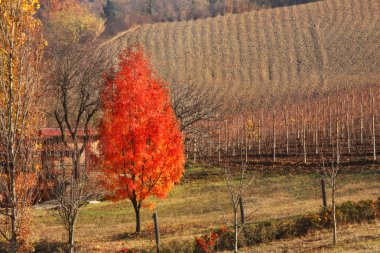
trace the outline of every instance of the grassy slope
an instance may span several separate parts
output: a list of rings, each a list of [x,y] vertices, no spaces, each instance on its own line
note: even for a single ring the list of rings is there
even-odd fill
[[[357,224],[344,227],[339,229],[338,239],[338,243],[336,247],[332,247],[331,242],[331,231],[325,230],[316,232],[306,237],[288,239],[284,240],[276,241],[266,244],[262,244],[252,248],[246,248],[241,250],[241,253],[269,253],[292,252],[305,252],[346,253],[352,253],[365,252],[369,253],[376,252],[380,252],[380,222],[379,221],[369,224]]]
[[[145,46],[158,73],[166,80],[173,83],[212,85],[225,85],[237,95],[248,97],[255,103],[261,103],[260,99],[268,99],[270,95],[305,92],[338,90],[349,85],[356,85],[379,82],[380,72],[380,44],[380,2],[376,0],[326,0],[318,2],[289,7],[270,9],[241,14],[185,22],[167,23],[141,26],[120,34],[106,43],[105,48],[109,54],[114,55],[127,46],[138,42]]]
[[[159,215],[160,227],[163,242],[167,243],[173,240],[193,240],[194,236],[208,232],[212,229],[223,224],[223,213],[220,209],[227,210],[227,217],[229,217],[226,188],[219,171],[215,169],[191,168],[187,174],[183,183],[175,188],[170,194],[169,198],[165,200],[156,200],[156,209]],[[81,214],[77,232],[77,236],[83,251],[106,252],[120,248],[125,241],[128,246],[147,248],[152,247],[154,241],[153,228],[151,219],[152,211],[148,209],[143,210],[142,216],[143,224],[143,232],[140,238],[121,239],[128,232],[133,232],[134,222],[133,212],[130,203],[125,202],[115,203],[104,202],[100,204],[90,205],[84,208]],[[255,220],[264,220],[318,211],[321,206],[319,176],[308,174],[302,175],[284,175],[280,176],[264,175],[255,175],[255,182],[246,199],[248,210],[259,209],[254,212]],[[358,200],[370,198],[375,199],[380,191],[380,174],[369,174],[342,175],[341,187],[338,193],[338,202],[349,200]],[[35,214],[35,240],[61,241],[65,239],[65,235],[53,212],[38,210]]]
[[[344,227],[338,228],[338,243],[336,247],[332,247],[331,242],[332,240],[330,231],[326,230],[317,232],[304,238],[299,238],[277,241],[267,244],[258,245],[257,247],[242,250],[241,253],[266,253],[295,252],[314,252],[337,253],[362,253],[366,252],[367,253],[380,252],[380,222],[377,222],[369,224],[357,224]]]

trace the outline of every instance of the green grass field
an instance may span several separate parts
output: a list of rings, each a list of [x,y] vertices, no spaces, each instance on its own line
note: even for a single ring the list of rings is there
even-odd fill
[[[165,200],[151,199],[155,204],[155,209],[158,213],[162,243],[167,244],[173,241],[193,241],[194,237],[210,231],[214,228],[224,225],[224,215],[228,221],[231,216],[228,201],[228,193],[222,170],[217,168],[208,168],[194,167],[188,169],[182,183],[176,186]],[[153,209],[143,209],[142,214],[142,234],[137,237],[131,235],[134,229],[134,215],[132,206],[127,200],[118,203],[106,202],[88,205],[82,209],[77,228],[76,240],[82,252],[114,252],[124,246],[149,249],[154,247],[154,237],[152,217]],[[321,206],[320,177],[315,174],[266,175],[251,172],[248,177],[254,176],[254,182],[248,191],[244,200],[247,213],[254,209],[253,220],[259,221],[319,211]],[[372,171],[371,173],[353,174],[341,174],[338,192],[338,203],[349,200],[378,199],[380,190],[380,172]],[[52,210],[35,210],[34,241],[39,242],[47,241],[52,244],[65,241],[66,234],[59,222],[56,212]],[[326,240],[326,247],[330,242]],[[290,243],[289,247],[295,246]]]

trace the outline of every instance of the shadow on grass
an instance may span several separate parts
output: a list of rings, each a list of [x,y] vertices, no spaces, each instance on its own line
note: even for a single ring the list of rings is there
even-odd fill
[[[123,240],[131,239],[135,239],[141,236],[141,234],[132,233],[122,232],[124,233],[120,233],[115,235],[113,235],[109,238],[114,241]]]
[[[66,243],[60,242],[53,242],[44,240],[44,241],[37,242],[34,246],[35,250],[34,252],[37,253],[61,253],[68,252],[68,248]]]

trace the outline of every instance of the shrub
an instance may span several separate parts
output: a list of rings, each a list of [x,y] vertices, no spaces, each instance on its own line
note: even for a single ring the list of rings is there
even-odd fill
[[[306,215],[254,223],[245,227],[239,237],[239,247],[246,246],[251,246],[276,240],[287,238],[303,236],[314,230],[332,227],[332,208],[324,209],[319,213]],[[336,212],[338,224],[346,224],[370,221],[380,217],[380,197],[377,201],[367,200],[356,202],[348,201],[336,206]],[[208,253],[218,251],[229,250],[233,250],[234,233],[225,228],[216,230],[210,235],[205,235],[196,239],[194,253]]]
[[[200,237],[196,237],[195,240],[194,253],[210,253],[215,252],[218,250],[230,249],[233,248],[233,237],[231,237],[232,233],[225,227],[221,227],[221,228],[214,230],[210,235],[208,234],[204,235]]]
[[[312,214],[308,215],[299,217],[296,221],[296,230],[294,234],[294,236],[301,236],[305,235],[314,230],[323,228],[322,227],[321,224],[321,219],[319,215],[317,214]]]
[[[233,250],[234,248],[234,232],[230,230],[229,230],[225,227],[219,229],[215,232],[219,235],[219,238],[215,247],[216,251]],[[240,234],[238,236],[238,248],[244,247],[245,245],[245,240],[244,235]]]
[[[376,218],[380,216],[380,208],[379,204],[380,204],[379,200],[375,201],[371,200],[365,200],[357,202],[348,201],[336,206],[336,215],[338,224],[346,224],[363,222],[367,222]],[[332,226],[332,208],[325,209],[327,210],[322,210],[320,214],[322,226],[327,228]]]

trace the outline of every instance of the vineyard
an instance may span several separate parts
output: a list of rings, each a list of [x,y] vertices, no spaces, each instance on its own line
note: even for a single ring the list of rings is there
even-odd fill
[[[302,102],[297,104],[284,104],[280,107],[260,110],[250,114],[241,114],[207,123],[201,123],[199,127],[205,130],[203,135],[193,136],[189,140],[187,147],[188,159],[194,159],[211,160],[219,163],[233,161],[240,163],[250,163],[255,157],[255,161],[275,163],[282,161],[307,164],[317,164],[322,166],[324,162],[336,161],[342,164],[355,164],[372,161],[377,161],[380,147],[379,141],[380,137],[379,110],[380,88],[374,88],[367,91],[353,90],[344,94]]]
[[[325,161],[340,159],[340,163],[359,163],[377,160],[380,134],[378,81],[380,76],[380,49],[380,2],[376,0],[363,1],[355,0],[326,0],[318,2],[295,6],[255,11],[242,14],[221,16],[204,20],[149,25],[138,27],[121,34],[103,45],[109,52],[118,52],[126,46],[141,43],[145,48],[159,75],[173,85],[196,85],[214,87],[226,91],[224,99],[230,113],[221,113],[215,120],[198,123],[198,135],[188,134],[186,143],[187,157],[195,161],[207,159],[218,163],[224,160],[249,163],[254,160],[260,163],[284,162],[321,165]]]
[[[318,2],[289,7],[261,10],[241,14],[221,16],[202,20],[156,24],[137,27],[120,34],[103,45],[108,54],[115,55],[129,45],[140,43],[145,47],[153,65],[161,77],[172,84],[212,86],[228,90],[229,98],[238,107],[251,111],[261,107],[280,103],[288,99],[301,101],[304,97],[329,94],[349,88],[378,83],[380,75],[380,52],[379,48],[380,32],[380,2],[376,0],[361,1],[357,0],[326,0]]]

